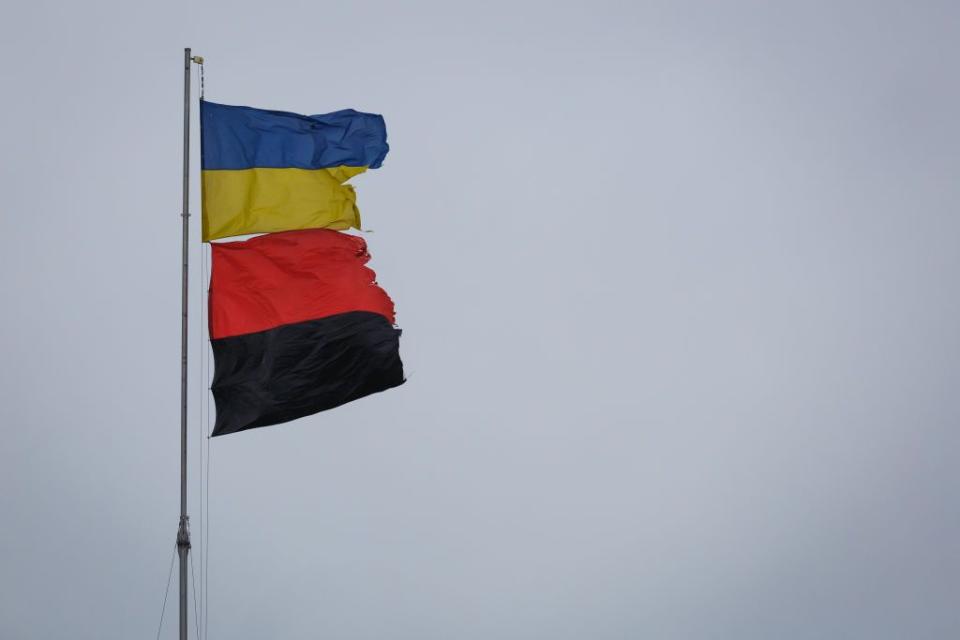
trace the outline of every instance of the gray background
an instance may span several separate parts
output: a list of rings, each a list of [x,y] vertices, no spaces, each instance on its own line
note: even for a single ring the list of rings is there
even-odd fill
[[[516,3],[125,2],[4,4],[2,29],[2,186],[0,447],[0,638],[151,638],[156,630],[177,520],[181,47],[206,56],[211,100],[312,113],[350,107],[386,114],[392,151],[383,168],[355,180],[379,280],[397,302],[409,383],[393,391],[291,424],[212,440],[209,515],[201,528],[199,462],[206,427],[201,314],[192,317],[191,506],[195,544],[209,534],[207,606],[210,638],[463,639],[944,639],[960,637],[960,556],[958,218],[960,8],[949,2]],[[192,304],[200,307],[201,252],[195,243]],[[173,636],[176,608],[171,601],[163,637]]]

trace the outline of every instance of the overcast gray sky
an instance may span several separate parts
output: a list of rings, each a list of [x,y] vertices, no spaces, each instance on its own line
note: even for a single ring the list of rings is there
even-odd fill
[[[392,150],[382,168],[354,179],[379,281],[396,300],[408,385],[314,417],[213,440],[209,517],[201,528],[198,461],[204,431],[201,315],[192,317],[191,508],[195,546],[209,533],[209,637],[362,640],[864,639],[935,640],[960,637],[960,296],[960,123],[960,8],[952,2],[226,2],[21,2],[5,4],[1,21],[2,139],[0,446],[0,638],[154,638],[178,519],[179,258],[182,47],[207,58],[208,99],[316,114],[348,107],[385,114]],[[200,308],[201,252],[195,241],[192,305]],[[176,600],[170,599],[163,638],[175,634]]]

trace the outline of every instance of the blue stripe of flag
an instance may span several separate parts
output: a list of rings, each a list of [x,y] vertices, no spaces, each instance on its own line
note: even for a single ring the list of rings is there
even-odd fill
[[[385,122],[382,116],[348,109],[327,114],[311,116],[201,101],[202,169],[293,168],[316,169],[340,166],[357,166],[380,167],[388,151]]]

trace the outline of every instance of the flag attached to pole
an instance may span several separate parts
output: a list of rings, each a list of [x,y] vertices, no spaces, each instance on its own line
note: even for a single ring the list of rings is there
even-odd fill
[[[344,183],[367,168],[379,168],[388,151],[385,123],[380,115],[345,110],[323,115],[310,116],[201,101],[202,229],[203,241],[239,235],[311,228],[347,229],[361,227],[353,186]]]
[[[322,228],[265,235],[241,242],[212,243],[212,271],[210,287],[210,333],[215,362],[212,388],[217,412],[213,436],[284,422],[331,408],[403,384],[404,376],[399,351],[400,330],[394,327],[394,305],[388,294],[375,283],[375,273],[365,265],[370,258],[363,238]]]

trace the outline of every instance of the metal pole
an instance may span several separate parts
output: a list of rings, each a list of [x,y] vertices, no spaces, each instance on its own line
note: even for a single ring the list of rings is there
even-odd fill
[[[187,606],[188,570],[188,554],[190,549],[189,520],[187,513],[187,428],[188,372],[188,312],[189,202],[190,85],[191,48],[185,48],[184,57],[183,197],[182,208],[182,305],[181,332],[181,474],[180,517],[177,538],[179,562],[179,640],[188,640],[188,610]]]

